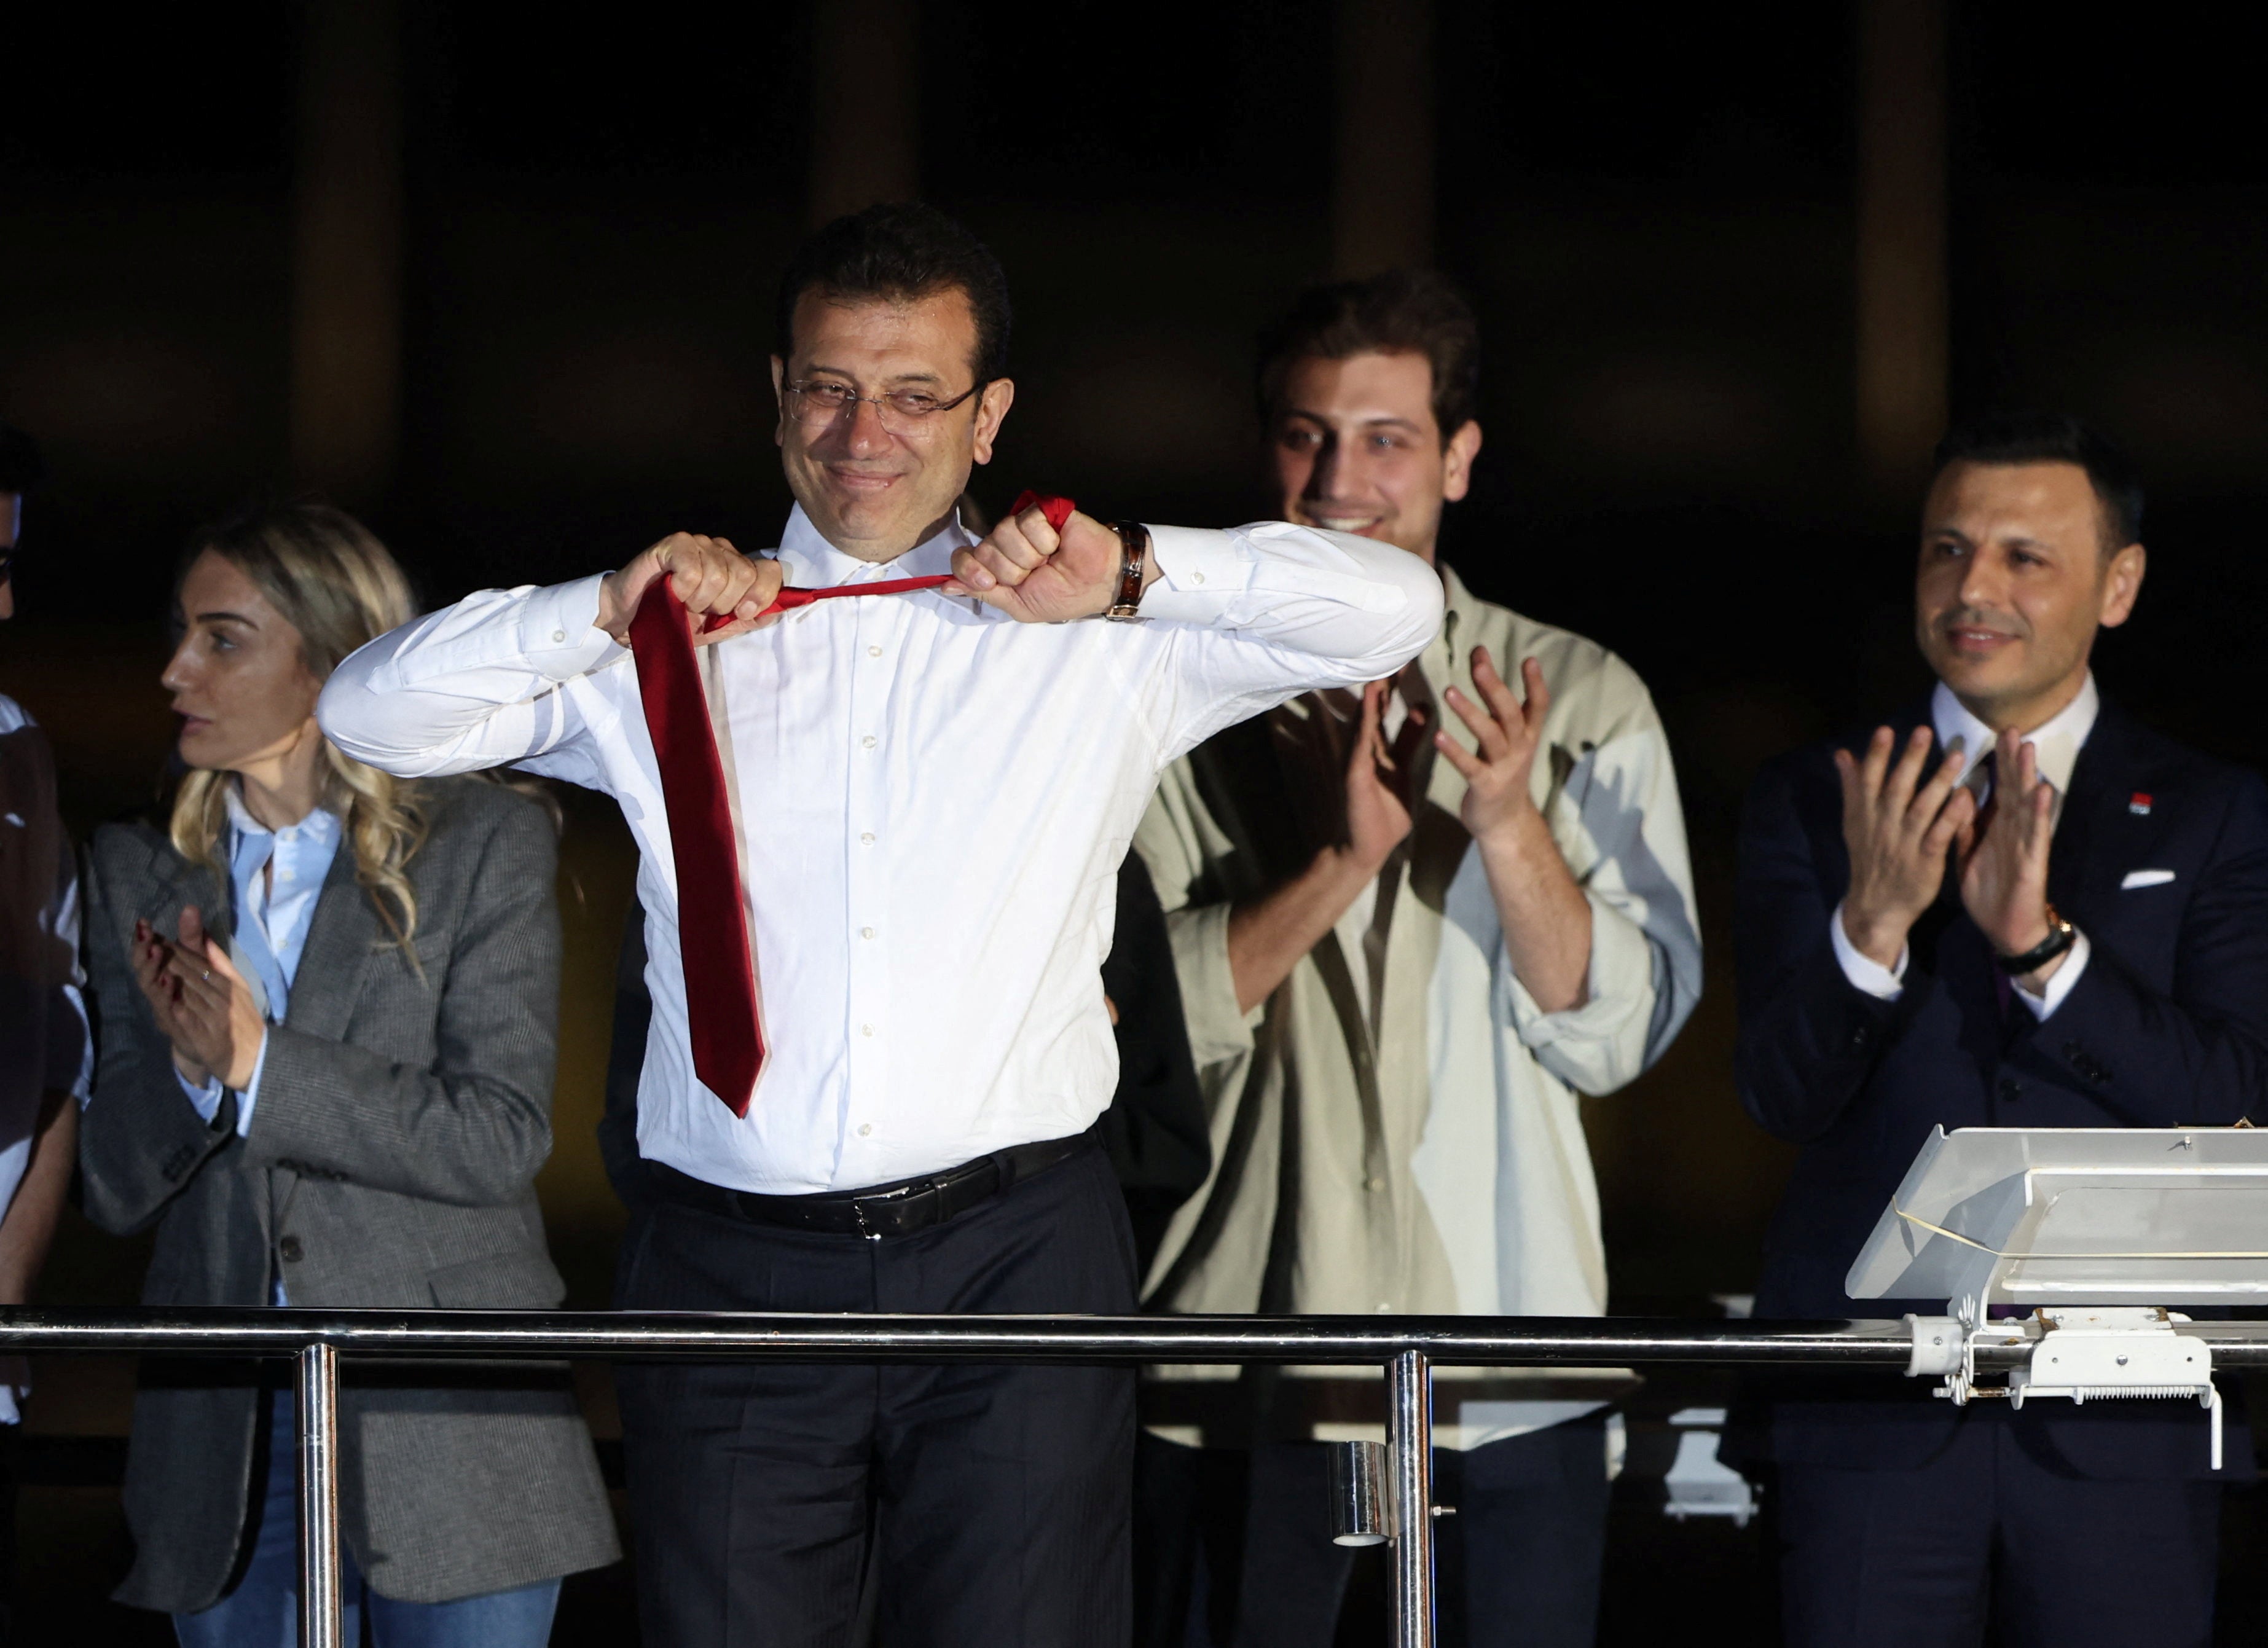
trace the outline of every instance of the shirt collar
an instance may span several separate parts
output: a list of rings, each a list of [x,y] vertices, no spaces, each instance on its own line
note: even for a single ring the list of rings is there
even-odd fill
[[[230,820],[240,837],[275,835],[282,841],[306,840],[317,842],[336,838],[341,824],[338,815],[319,806],[295,824],[273,831],[256,819],[243,804],[238,788],[232,782],[224,790],[225,802]]]
[[[2075,762],[2100,714],[2100,695],[2090,670],[2073,702],[2040,727],[2024,735],[2024,741],[2034,745],[2039,772],[2059,795],[2068,793]],[[1932,695],[1932,718],[1940,747],[1958,736],[1965,742],[1962,778],[1965,782],[1978,762],[1995,748],[1995,734],[1962,703],[1940,681]]]
[[[950,573],[953,552],[978,541],[961,524],[957,509],[946,526],[927,540],[888,563],[869,563],[850,555],[825,539],[799,504],[792,509],[777,553],[789,584],[803,587],[827,588],[863,582]]]

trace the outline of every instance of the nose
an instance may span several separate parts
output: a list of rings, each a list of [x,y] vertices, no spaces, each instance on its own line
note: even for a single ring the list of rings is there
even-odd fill
[[[1303,495],[1308,501],[1320,502],[1330,500],[1336,496],[1338,482],[1344,476],[1344,459],[1343,449],[1337,441],[1327,439],[1321,443],[1315,452]]]
[[[175,648],[160,676],[160,686],[170,691],[176,692],[186,690],[192,682],[194,673],[188,636],[184,636]]]
[[[851,455],[861,456],[874,454],[887,451],[894,439],[882,423],[879,408],[873,401],[862,399],[851,403],[847,419],[838,423],[845,447]]]
[[[1989,547],[1978,549],[1962,563],[1958,597],[1962,605],[1974,608],[2005,609],[2006,577],[2001,556]]]

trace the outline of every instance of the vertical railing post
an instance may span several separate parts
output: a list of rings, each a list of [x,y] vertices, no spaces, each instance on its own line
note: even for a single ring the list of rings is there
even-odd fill
[[[301,1648],[344,1648],[336,1462],[338,1360],[335,1347],[320,1343],[306,1345],[298,1352],[296,1382],[301,1549]]]
[[[1395,1648],[1432,1648],[1435,1641],[1435,1615],[1432,1474],[1432,1432],[1429,1359],[1422,1351],[1403,1350],[1388,1365],[1391,1490],[1395,1511],[1393,1597],[1393,1642]]]

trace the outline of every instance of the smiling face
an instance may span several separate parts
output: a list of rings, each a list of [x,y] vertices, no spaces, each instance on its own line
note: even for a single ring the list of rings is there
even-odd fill
[[[2105,548],[2103,511],[2085,469],[2069,462],[2000,465],[1955,463],[1936,479],[1926,501],[1917,581],[1918,643],[1936,674],[1971,711],[1996,730],[2031,731],[2051,718],[2077,695],[2084,681],[2095,631],[2125,622],[2139,592],[2146,559],[2139,543]]]
[[[968,481],[972,465],[990,462],[995,438],[1013,397],[1012,382],[998,379],[956,406],[892,430],[873,398],[895,392],[915,392],[946,402],[963,395],[975,383],[977,326],[967,295],[956,288],[909,302],[868,299],[837,301],[812,290],[797,301],[792,327],[793,359],[773,358],[773,377],[782,411],[777,435],[790,489],[814,526],[832,545],[864,561],[886,562],[920,544],[944,524]],[[842,383],[861,398],[830,418],[808,422],[792,414],[787,386],[809,382]]]
[[[236,564],[209,550],[194,562],[181,585],[178,615],[182,635],[160,682],[173,694],[173,709],[184,718],[178,746],[183,761],[192,768],[240,772],[276,761],[313,739],[320,739],[313,714],[321,683],[306,666],[299,632],[281,615]]]
[[[1432,368],[1424,354],[1363,352],[1338,360],[1309,356],[1294,363],[1285,375],[1281,407],[1270,434],[1270,455],[1284,519],[1376,538],[1433,562],[1444,504],[1467,495],[1472,461],[1482,442],[1479,425],[1468,421],[1445,445],[1432,405]]]

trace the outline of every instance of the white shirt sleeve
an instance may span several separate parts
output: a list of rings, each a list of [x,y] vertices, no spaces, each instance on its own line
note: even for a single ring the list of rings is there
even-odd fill
[[[594,623],[602,574],[555,586],[482,592],[367,644],[341,664],[325,686],[317,711],[321,727],[333,742],[357,759],[401,776],[427,776],[470,771],[514,762],[574,783],[594,784],[598,769],[585,747],[583,718],[564,685],[630,655]]]
[[[1356,686],[1390,675],[1414,657],[1440,629],[1446,599],[1440,577],[1424,559],[1376,540],[1264,521],[1230,530],[1149,526],[1160,577],[1142,600],[1143,617],[1174,625],[1172,701],[1159,707],[1159,732],[1166,760],[1179,756],[1212,733],[1306,690]]]
[[[1881,1000],[1895,1001],[1903,994],[1903,977],[1908,967],[1911,948],[1903,945],[1894,967],[1887,968],[1859,951],[1847,936],[1843,923],[1843,905],[1839,901],[1830,920],[1830,938],[1835,956],[1846,979],[1858,989]]]
[[[2015,983],[2014,995],[2042,1021],[2052,1015],[2073,989],[2086,968],[2092,950],[2084,932],[2078,932],[2062,966],[2049,978],[2042,993],[2036,995],[2021,982]]]

